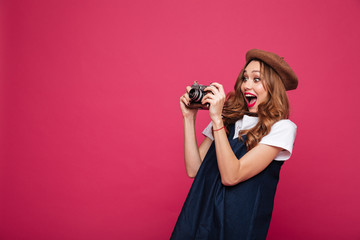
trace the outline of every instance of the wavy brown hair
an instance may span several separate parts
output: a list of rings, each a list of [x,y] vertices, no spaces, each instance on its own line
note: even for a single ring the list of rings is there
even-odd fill
[[[252,59],[246,63],[239,75],[235,84],[234,90],[227,95],[227,99],[224,105],[223,112],[223,120],[227,130],[229,133],[230,125],[241,119],[245,114],[257,115],[259,120],[257,124],[251,129],[241,131],[239,134],[239,140],[243,141],[241,135],[246,135],[247,137],[245,143],[248,150],[252,149],[254,147],[260,142],[263,137],[269,133],[273,124],[282,119],[287,119],[289,116],[289,104],[285,87],[280,77],[273,68],[272,68],[263,61],[256,59]],[[241,91],[241,87],[243,80],[244,70],[251,61],[260,61],[260,74],[262,83],[265,89],[268,93],[268,98],[262,103],[258,105],[258,110],[257,114],[249,113],[247,105],[244,96]]]

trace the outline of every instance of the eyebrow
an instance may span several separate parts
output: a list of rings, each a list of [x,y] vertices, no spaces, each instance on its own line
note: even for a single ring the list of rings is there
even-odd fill
[[[258,70],[254,70],[251,72],[261,72]],[[247,72],[245,69],[244,72]]]

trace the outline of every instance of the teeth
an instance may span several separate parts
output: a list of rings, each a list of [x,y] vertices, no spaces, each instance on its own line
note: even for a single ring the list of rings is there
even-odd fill
[[[256,96],[249,94],[245,94],[245,97],[256,97]]]

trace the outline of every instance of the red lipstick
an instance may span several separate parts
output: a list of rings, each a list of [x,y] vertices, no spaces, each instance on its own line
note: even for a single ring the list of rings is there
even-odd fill
[[[248,108],[250,108],[254,106],[256,104],[257,100],[257,96],[255,94],[247,92],[245,92],[244,95]]]

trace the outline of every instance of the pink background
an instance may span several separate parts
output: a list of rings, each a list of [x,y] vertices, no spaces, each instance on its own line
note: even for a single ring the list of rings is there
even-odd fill
[[[243,64],[246,51],[255,48],[273,51],[285,57],[299,77],[299,89],[289,92],[292,109],[291,119],[298,125],[298,133],[292,158],[283,165],[268,239],[360,239],[359,143],[359,104],[360,0],[330,1],[279,1],[214,1],[196,0],[190,1],[100,0],[96,1],[2,0],[0,4],[0,62],[1,66],[0,133],[0,239],[53,239],[168,239],[192,182],[185,174],[183,163],[183,135],[182,120],[178,101],[186,86],[196,80],[205,84],[215,81],[222,83],[227,92],[231,90]],[[206,111],[201,111],[197,121],[198,139],[202,139],[200,132],[210,121]]]

